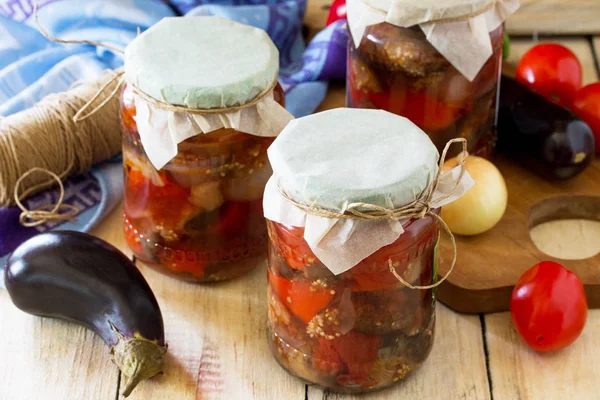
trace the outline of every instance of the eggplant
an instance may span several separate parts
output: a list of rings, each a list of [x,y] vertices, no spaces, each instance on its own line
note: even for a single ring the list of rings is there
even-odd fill
[[[161,372],[167,348],[165,341],[163,319],[157,300],[141,273],[127,257],[113,246],[100,239],[84,233],[69,231],[56,231],[37,235],[21,244],[8,258],[4,277],[7,290],[13,303],[21,310],[34,315],[57,318],[77,323],[97,333],[109,347],[115,363],[126,378],[123,396],[128,396],[138,383]]]
[[[579,174],[592,162],[595,151],[595,142],[593,133],[590,127],[569,110],[547,100],[515,80],[503,75],[501,80],[498,115],[498,149],[528,169],[549,180],[562,180],[569,179]]]

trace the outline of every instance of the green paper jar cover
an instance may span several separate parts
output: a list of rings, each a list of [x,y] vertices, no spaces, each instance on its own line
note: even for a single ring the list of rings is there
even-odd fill
[[[305,228],[304,238],[316,256],[335,274],[343,273],[379,249],[396,241],[403,232],[403,221],[326,218],[309,214],[296,207],[281,195],[281,191],[298,203],[316,206],[342,214],[350,203],[362,202],[389,208],[397,208],[413,202],[430,184],[436,175],[439,156],[436,148],[426,134],[406,118],[381,110],[339,108],[297,119],[290,122],[267,151],[274,174],[266,186],[263,206],[266,218],[276,222]],[[460,174],[460,166],[442,175],[434,200],[452,191]],[[441,206],[460,198],[473,184],[471,177],[465,173],[453,195],[437,205]]]
[[[493,53],[489,34],[499,26],[520,7],[519,0],[347,0],[348,24],[354,44],[358,48],[367,27],[373,25],[385,22],[401,27],[409,27],[418,25],[434,48],[441,54],[462,74],[471,82]]]
[[[232,128],[239,131],[259,136],[276,137],[293,116],[274,100],[272,91],[277,82],[279,59],[278,50],[266,33],[262,30],[218,17],[201,16],[197,17],[166,17],[134,39],[125,49],[125,81],[135,89],[136,121],[142,143],[150,161],[159,170],[176,155],[178,143],[198,134],[209,133],[222,128]],[[161,108],[143,98],[148,98],[167,105],[214,111],[209,113],[188,113],[177,110]]]

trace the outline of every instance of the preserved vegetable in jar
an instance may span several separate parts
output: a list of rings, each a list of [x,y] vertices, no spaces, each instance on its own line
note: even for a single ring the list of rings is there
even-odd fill
[[[518,8],[518,1],[512,0],[497,3],[491,0],[446,1],[435,5],[417,0],[399,1],[383,4],[378,0],[348,0],[348,18],[353,40],[349,40],[347,78],[347,103],[349,107],[383,109],[408,118],[429,135],[440,152],[452,138],[464,138],[468,140],[470,153],[488,157],[492,154],[496,140],[496,103],[502,59],[503,33],[502,19]],[[365,14],[374,15],[375,19],[365,24]]]
[[[276,81],[278,60],[277,50],[266,34],[258,29],[214,17],[166,18],[136,38],[127,48],[125,69],[126,83],[121,94],[121,115],[123,132],[124,190],[124,236],[137,258],[173,276],[192,281],[216,281],[235,277],[257,266],[266,256],[267,232],[262,209],[262,195],[272,171],[265,151],[283,127],[292,117],[283,107],[283,93]],[[241,63],[224,71],[212,68],[236,57]],[[214,48],[216,40],[239,44],[227,46],[227,51]],[[205,38],[198,41],[172,42],[173,37]],[[173,65],[172,59],[180,60],[181,64]],[[200,57],[204,66],[197,66]]]
[[[356,393],[378,390],[404,379],[425,362],[433,343],[435,320],[435,287],[440,281],[437,277],[437,252],[440,229],[445,226],[439,215],[439,207],[459,197],[452,193],[455,186],[463,193],[471,186],[468,175],[461,176],[460,167],[438,178],[438,152],[426,134],[406,119],[384,111],[337,109],[291,121],[267,152],[274,172],[265,189],[264,208],[269,231],[268,276],[268,340],[271,351],[281,366],[294,375],[337,392]],[[450,183],[435,188],[434,181]]]

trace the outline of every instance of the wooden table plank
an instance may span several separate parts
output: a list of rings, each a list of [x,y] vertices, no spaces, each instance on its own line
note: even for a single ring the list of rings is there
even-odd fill
[[[519,10],[507,20],[506,27],[509,33],[514,34],[530,34],[535,33],[562,34],[585,34],[600,33],[600,3],[596,0],[521,0],[521,6]]]
[[[546,34],[600,34],[600,2],[596,0],[521,0],[521,8],[508,19],[505,26],[509,34],[522,35],[530,35],[535,33]],[[324,27],[332,0],[309,0],[305,18],[305,24],[309,30],[309,38]]]
[[[594,384],[600,377],[600,354],[597,350],[600,345],[600,310],[589,310],[587,323],[582,335],[574,344],[560,352],[543,354],[530,350],[522,341],[514,329],[509,313],[500,313],[486,316],[486,337],[493,396],[497,399],[591,399],[598,398]],[[563,239],[565,248],[577,249],[580,253],[587,250],[580,247],[590,242],[592,236],[598,237],[598,227],[594,224],[582,223],[578,221],[561,221],[548,223],[538,227],[535,234],[539,245],[551,245],[558,234]],[[598,77],[589,41],[585,39],[557,40],[572,49],[578,56],[583,65],[585,83],[596,81]],[[533,44],[531,40],[513,41],[511,60],[515,62]],[[553,248],[554,253],[560,249]]]
[[[481,400],[490,399],[489,387],[486,372],[485,358],[480,320],[478,316],[457,314],[443,305],[438,303],[436,310],[437,315],[435,341],[431,354],[422,367],[404,382],[390,388],[368,396],[369,400],[380,400],[396,398],[404,399],[440,400],[445,399]],[[308,392],[308,400],[356,400],[364,398],[360,396],[337,395],[329,393],[317,387],[310,386]]]
[[[24,313],[14,307],[6,291],[0,290],[0,308],[1,312],[0,335],[2,343],[2,354],[0,358],[0,399],[11,400],[37,400],[43,398],[47,400],[81,399],[100,400],[115,399],[117,391],[118,369],[112,364],[108,349],[94,333],[76,325],[60,321],[35,317]]]

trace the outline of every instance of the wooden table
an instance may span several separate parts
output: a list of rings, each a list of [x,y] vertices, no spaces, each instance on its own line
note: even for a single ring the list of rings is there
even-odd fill
[[[303,400],[329,399],[348,400],[359,397],[336,395],[307,385],[282,370],[269,353],[266,340],[266,275],[264,265],[243,278],[219,284],[200,286],[179,282],[137,263],[158,298],[164,316],[169,349],[164,375],[140,384],[130,397],[134,400],[250,399]],[[568,349],[552,354],[539,354],[526,348],[514,330],[508,313],[485,315],[460,315],[438,304],[436,340],[432,353],[422,368],[403,383],[391,389],[364,397],[368,399],[470,399],[474,400],[537,399],[599,399],[597,383],[600,378],[600,310],[591,310],[582,337]],[[6,292],[0,290],[0,400],[32,399],[59,400],[110,400],[119,398],[120,376],[101,340],[92,333],[73,324],[26,315],[13,307]],[[539,227],[534,234],[538,243],[553,247],[558,239],[567,247],[595,241],[600,251],[600,223],[584,223],[580,221],[562,221]],[[593,54],[600,54],[600,37],[582,36],[552,38],[570,47],[580,58],[584,66],[584,79],[587,84],[598,79],[598,63]],[[121,206],[92,232],[130,255],[121,232]],[[510,29],[522,35],[513,40],[511,59],[516,60],[531,44],[531,14],[523,26]],[[323,25],[326,0],[313,0],[306,21],[313,31]],[[329,95],[321,109],[344,105],[343,83],[332,83]],[[581,4],[597,11],[587,19],[589,32],[597,32],[600,16],[597,0],[579,0],[570,4]],[[530,0],[523,4],[539,8],[542,2]],[[573,33],[573,26],[566,24],[562,31]],[[559,7],[558,1],[546,1],[549,7]]]

